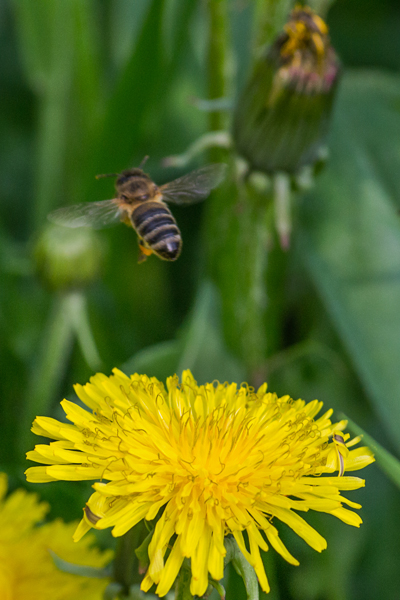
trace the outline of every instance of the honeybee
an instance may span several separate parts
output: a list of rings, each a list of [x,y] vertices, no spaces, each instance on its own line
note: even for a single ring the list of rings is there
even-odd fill
[[[118,174],[102,175],[96,177],[116,176],[116,197],[110,200],[84,203],[58,209],[49,214],[48,218],[51,222],[68,227],[89,227],[98,229],[122,222],[133,227],[138,236],[140,253],[138,262],[142,262],[153,253],[163,260],[174,261],[180,256],[182,245],[181,234],[175,219],[166,204],[167,202],[179,205],[190,204],[202,201],[210,194],[211,190],[219,185],[225,177],[227,164],[217,163],[205,166],[161,186],[157,186],[141,168],[136,168],[125,170]]]

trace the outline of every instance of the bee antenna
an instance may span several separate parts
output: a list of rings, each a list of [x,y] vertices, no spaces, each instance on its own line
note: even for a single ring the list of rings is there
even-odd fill
[[[111,177],[118,177],[119,175],[119,173],[112,173],[108,174],[100,174],[95,176],[96,179]]]
[[[149,158],[149,155],[145,155],[139,166],[140,170],[143,167]]]

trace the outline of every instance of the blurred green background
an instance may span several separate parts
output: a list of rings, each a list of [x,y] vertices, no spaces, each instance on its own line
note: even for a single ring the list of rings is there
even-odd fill
[[[183,234],[183,253],[175,264],[152,258],[138,265],[136,235],[123,225],[96,233],[96,244],[101,245],[101,277],[76,291],[54,290],[39,277],[33,251],[47,224],[46,215],[58,206],[113,197],[113,179],[94,180],[97,173],[117,172],[138,164],[149,154],[146,170],[159,185],[210,160],[205,153],[183,170],[163,168],[162,158],[183,151],[213,125],[209,115],[195,107],[191,98],[209,98],[210,4],[200,0],[6,0],[0,4],[1,100],[0,305],[0,469],[10,474],[12,487],[24,485],[25,453],[37,442],[28,430],[36,413],[62,418],[58,402],[65,396],[73,398],[72,383],[84,383],[97,368],[108,375],[114,366],[162,377],[191,367],[198,382],[267,378],[270,390],[309,400],[316,398],[347,415],[396,456],[400,449],[400,11],[399,0],[336,0],[328,13],[331,39],[345,67],[330,132],[330,160],[311,191],[296,198],[297,214],[290,252],[285,255],[277,245],[265,249],[265,268],[258,276],[256,290],[243,284],[233,303],[229,288],[241,263],[223,227],[230,215],[212,208],[231,203],[229,183],[218,192],[219,205],[211,197],[202,205],[172,209]],[[365,472],[366,487],[350,497],[363,505],[361,531],[352,529],[333,518],[317,515],[306,516],[328,540],[328,550],[319,556],[279,525],[301,567],[293,568],[269,553],[266,562],[274,600],[399,599],[400,507],[398,488],[374,465]],[[228,10],[225,63],[220,68],[228,73],[227,96],[233,100],[249,75],[255,31],[254,8],[266,11],[279,5],[279,1],[218,0]],[[267,327],[265,349],[258,354],[257,374],[249,367],[238,312],[261,288],[264,295],[263,320],[255,328]],[[33,487],[52,503],[52,515],[79,519],[89,484],[57,484]],[[228,598],[246,597],[232,575],[228,587]],[[209,264],[221,257],[224,278]],[[251,245],[252,221],[245,226]],[[229,127],[229,112],[219,122]],[[221,159],[230,161],[229,152],[220,152]]]

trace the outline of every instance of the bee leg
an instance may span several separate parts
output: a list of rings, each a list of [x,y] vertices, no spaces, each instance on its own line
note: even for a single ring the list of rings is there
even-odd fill
[[[141,243],[141,240],[139,240],[139,250],[138,263],[140,263],[144,262],[147,258],[149,256],[152,254],[152,250],[148,248]]]

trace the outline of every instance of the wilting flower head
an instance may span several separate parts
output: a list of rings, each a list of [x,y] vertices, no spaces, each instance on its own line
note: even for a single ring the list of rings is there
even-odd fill
[[[237,149],[249,162],[252,168],[270,173],[281,171],[292,173],[307,165],[313,164],[318,158],[326,133],[339,71],[338,59],[330,43],[326,24],[317,14],[307,7],[296,7],[292,12],[283,32],[278,36],[267,53],[257,61],[252,75],[235,109],[234,122],[234,137]]]
[[[167,379],[167,389],[157,379],[135,374],[130,377],[115,369],[111,378],[97,373],[86,386],[76,385],[75,391],[89,411],[65,399],[61,404],[71,425],[40,416],[34,421],[33,432],[57,440],[47,445],[39,445],[27,455],[29,459],[48,465],[27,469],[28,481],[47,482],[59,479],[70,480],[97,479],[74,539],[80,539],[88,529],[113,527],[112,535],[121,536],[142,519],[158,519],[148,550],[150,563],[141,587],[146,591],[156,582],[158,596],[164,596],[172,586],[185,557],[191,558],[191,594],[202,596],[207,589],[209,572],[216,581],[223,577],[225,549],[224,536],[232,534],[249,563],[253,565],[263,589],[268,591],[269,587],[259,550],[267,550],[270,543],[290,564],[299,564],[281,541],[275,525],[277,519],[287,524],[314,549],[321,551],[326,547],[326,540],[295,512],[313,510],[332,514],[348,524],[359,526],[362,518],[344,506],[361,507],[341,496],[340,491],[356,489],[364,485],[364,480],[355,477],[335,475],[336,470],[356,471],[374,460],[368,448],[347,449],[360,440],[347,441],[350,435],[342,433],[347,422],[330,423],[331,410],[316,419],[323,403],[315,401],[309,403],[268,393],[266,383],[256,392],[246,385],[210,383],[199,387],[189,371],[184,372],[181,385],[176,376]]]
[[[7,477],[0,472],[0,600],[96,600],[100,600],[109,580],[95,579],[61,572],[55,565],[49,550],[53,551],[62,559],[81,565],[96,567],[102,567],[111,560],[112,552],[108,551],[101,553],[94,548],[89,548],[93,540],[89,539],[78,545],[73,543],[72,534],[77,524],[72,523],[68,525],[59,520],[37,527],[49,508],[47,504],[38,502],[36,495],[20,489],[11,494],[8,498],[4,499],[7,487]]]

